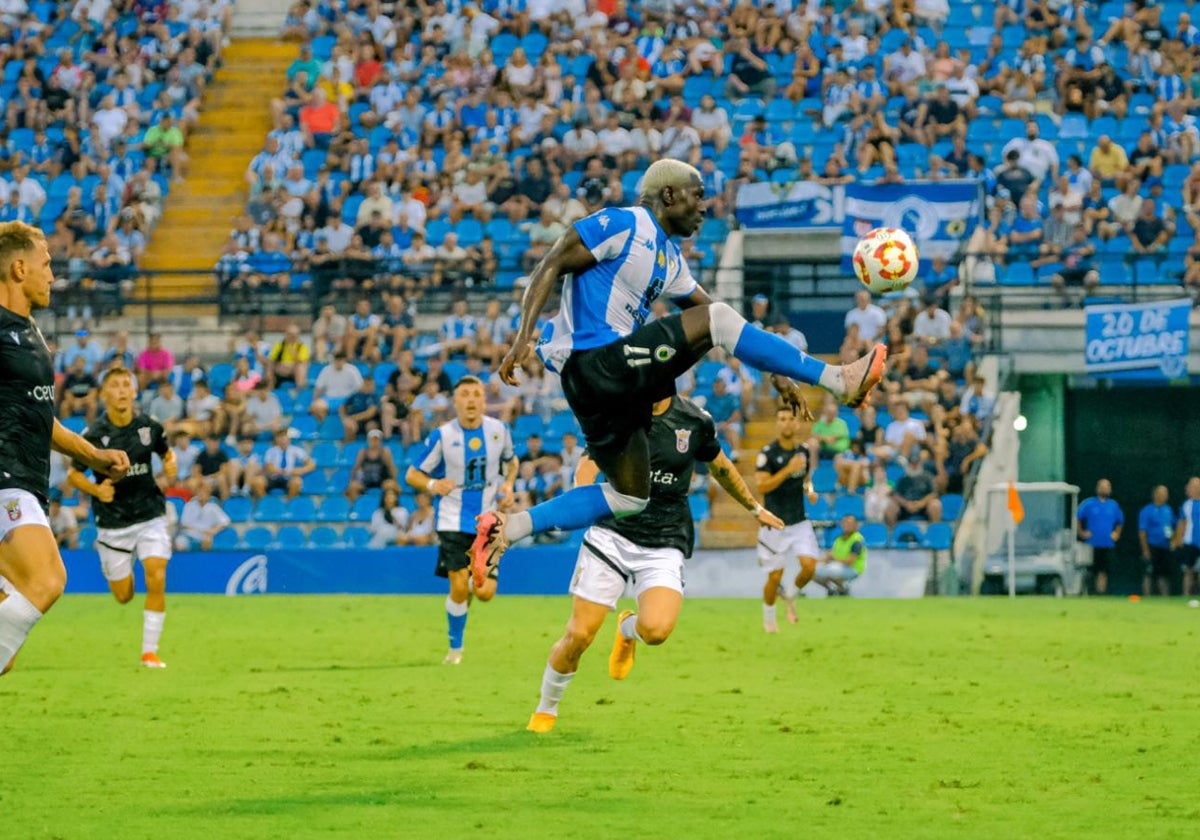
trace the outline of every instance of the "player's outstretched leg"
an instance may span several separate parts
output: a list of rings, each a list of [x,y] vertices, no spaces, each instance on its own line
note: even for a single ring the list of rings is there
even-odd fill
[[[573,612],[561,638],[557,641],[552,649],[543,674],[539,703],[526,728],[530,731],[544,733],[551,731],[557,722],[558,706],[565,691],[575,674],[583,654],[593,642],[609,611],[608,606],[591,602],[576,596],[573,603]]]
[[[6,582],[3,599],[0,603],[0,674],[9,672],[16,655],[33,627],[62,594],[66,581],[66,573],[51,530],[44,524],[30,524],[11,529],[0,541],[0,574]],[[41,508],[31,494],[22,494],[15,502],[23,506],[15,509],[22,515],[29,513],[32,519],[34,508],[40,514]]]
[[[886,373],[887,348],[877,343],[866,356],[848,365],[830,365],[800,351],[779,336],[751,325],[729,305],[722,302],[715,302],[704,306],[698,306],[684,311],[681,317],[688,340],[697,351],[707,351],[708,347],[718,346],[754,368],[819,386],[833,393],[842,403],[852,407],[860,406]]]
[[[763,628],[766,633],[773,634],[778,632],[776,605],[784,570],[781,568],[769,570],[763,591]]]
[[[165,592],[167,559],[160,557],[149,557],[142,560],[147,590],[143,615],[142,665],[149,668],[165,668],[167,664],[158,657],[158,647],[165,620]]]

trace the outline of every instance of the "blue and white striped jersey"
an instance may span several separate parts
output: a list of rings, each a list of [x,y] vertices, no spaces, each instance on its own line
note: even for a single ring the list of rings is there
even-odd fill
[[[1180,519],[1184,521],[1184,529],[1181,540],[1183,545],[1200,546],[1200,500],[1188,499],[1183,502],[1179,510]]]
[[[505,465],[514,457],[512,439],[508,426],[497,419],[485,417],[480,428],[464,429],[455,418],[432,431],[426,441],[425,448],[415,463],[416,469],[436,479],[447,478],[456,486],[452,492],[435,500],[435,529],[441,531],[474,533],[475,518],[487,510],[493,509]]]
[[[682,298],[690,295],[698,286],[677,245],[669,239],[648,209],[636,206],[604,209],[575,223],[574,228],[597,261],[596,265],[575,275],[565,283],[559,312],[543,329],[537,352],[548,368],[559,374],[571,351],[604,346],[629,335],[646,322],[652,304],[658,297]]]

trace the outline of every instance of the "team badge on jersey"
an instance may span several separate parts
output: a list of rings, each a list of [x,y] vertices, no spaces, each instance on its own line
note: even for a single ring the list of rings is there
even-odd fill
[[[5,510],[9,520],[14,522],[20,520],[22,516],[22,513],[19,500],[13,499],[5,503]]]
[[[675,348],[666,344],[661,344],[654,350],[655,358],[660,362],[668,362],[677,352]]]
[[[675,431],[677,451],[681,453],[687,453],[690,446],[691,429],[677,429]]]
[[[151,428],[147,427],[143,427],[138,430],[140,443],[145,446],[149,446],[151,443]]]
[[[481,440],[477,438],[471,438],[467,444],[468,448],[475,452],[477,450],[483,445]]]

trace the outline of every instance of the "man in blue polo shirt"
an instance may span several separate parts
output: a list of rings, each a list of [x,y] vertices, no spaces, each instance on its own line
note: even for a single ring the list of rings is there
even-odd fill
[[[1185,488],[1186,499],[1181,506],[1173,543],[1177,550],[1177,558],[1184,573],[1183,586],[1183,594],[1188,597],[1195,592],[1196,568],[1200,563],[1200,477],[1191,477]]]
[[[1161,596],[1169,596],[1171,571],[1170,565],[1172,540],[1175,522],[1175,512],[1168,503],[1169,491],[1165,485],[1159,485],[1153,490],[1151,503],[1146,505],[1139,514],[1139,537],[1144,565],[1143,595],[1150,596],[1156,589]]]
[[[1115,546],[1120,537],[1124,519],[1120,506],[1111,496],[1111,482],[1107,479],[1100,479],[1097,483],[1094,497],[1086,499],[1080,506],[1077,513],[1077,537],[1093,548],[1093,561],[1092,565],[1094,590],[1096,594],[1105,594],[1107,589],[1108,573],[1111,562],[1115,560]]]

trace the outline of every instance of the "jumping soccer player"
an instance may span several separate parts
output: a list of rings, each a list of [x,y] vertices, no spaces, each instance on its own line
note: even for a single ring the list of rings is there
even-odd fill
[[[46,516],[51,449],[73,458],[108,476],[113,481],[119,481],[130,467],[126,454],[119,450],[100,450],[59,424],[54,417],[54,369],[52,356],[32,316],[32,310],[48,307],[54,279],[46,239],[41,231],[22,222],[0,223],[0,590],[0,673],[6,673],[34,625],[62,594],[67,573]]]
[[[134,594],[133,563],[136,559],[142,563],[146,585],[141,662],[147,668],[167,667],[157,654],[165,617],[166,567],[173,551],[165,510],[166,500],[153,475],[152,455],[159,454],[167,481],[173,481],[178,467],[162,426],[147,416],[133,416],[137,385],[132,373],[123,367],[109,368],[103,377],[100,395],[106,413],[84,431],[83,437],[95,445],[111,446],[127,453],[131,464],[127,478],[116,486],[104,475],[88,479],[85,465],[76,461],[67,475],[70,484],[96,499],[97,536],[95,545],[105,577],[116,600],[123,605],[132,600]]]
[[[500,498],[511,498],[518,466],[509,429],[503,422],[484,415],[486,399],[483,383],[477,377],[465,376],[455,385],[453,396],[456,417],[435,429],[426,440],[425,449],[406,473],[406,482],[418,490],[436,497],[436,529],[439,539],[438,559],[435,574],[449,579],[450,590],[445,604],[448,624],[449,650],[443,662],[456,665],[461,662],[470,591],[468,550],[474,538],[475,519],[496,503],[498,488]],[[496,590],[496,572],[494,568],[482,583],[475,582],[474,595],[482,601],[491,600]]]
[[[566,398],[584,430],[589,453],[606,475],[607,483],[579,487],[524,512],[508,515],[490,510],[480,518],[472,551],[473,578],[480,583],[511,542],[547,529],[578,529],[610,516],[632,516],[647,507],[650,489],[648,434],[652,404],[674,393],[674,380],[717,345],[750,366],[824,387],[849,405],[858,406],[884,375],[887,348],[877,344],[867,356],[847,366],[830,366],[801,352],[782,338],[752,326],[726,303],[714,302],[696,282],[672,237],[690,237],[701,226],[705,211],[704,188],[698,170],[678,160],[659,160],[646,169],[638,206],[605,209],[575,223],[537,264],[526,292],[518,333],[498,371],[504,382],[516,385],[515,371],[530,355],[534,327],[560,277],[571,275],[564,288],[559,313],[542,331],[537,351],[548,368],[560,374]],[[661,296],[667,296],[685,311],[646,323],[652,303]],[[795,383],[777,384],[790,400],[799,392]]]
[[[820,553],[814,530],[805,513],[805,495],[811,503],[817,501],[810,480],[810,454],[801,446],[799,419],[790,408],[782,407],[777,412],[777,438],[765,446],[757,457],[755,478],[758,492],[763,495],[765,507],[782,520],[785,526],[781,531],[761,528],[758,537],[758,560],[767,573],[763,594],[763,628],[766,633],[777,633],[776,602],[787,563],[794,557],[798,560],[800,568],[793,582],[794,588],[785,590],[784,595],[789,623],[796,623],[795,596],[813,577]]]
[[[764,528],[782,528],[783,522],[757,502],[736,468],[721,450],[712,418],[692,402],[678,396],[654,403],[649,436],[651,484],[649,504],[641,513],[628,517],[606,520],[590,527],[585,534],[571,586],[574,610],[564,633],[552,649],[542,680],[541,700],[528,725],[529,731],[548,732],[556,725],[558,705],[582,657],[629,582],[633,584],[638,610],[621,612],[609,664],[610,677],[623,680],[633,667],[637,641],[659,646],[671,635],[683,603],[683,562],[691,556],[694,543],[693,523],[688,504],[688,493],[696,462],[710,463],[710,473],[744,508],[751,510]],[[577,471],[576,484],[589,484],[597,475],[597,465],[586,455]]]

